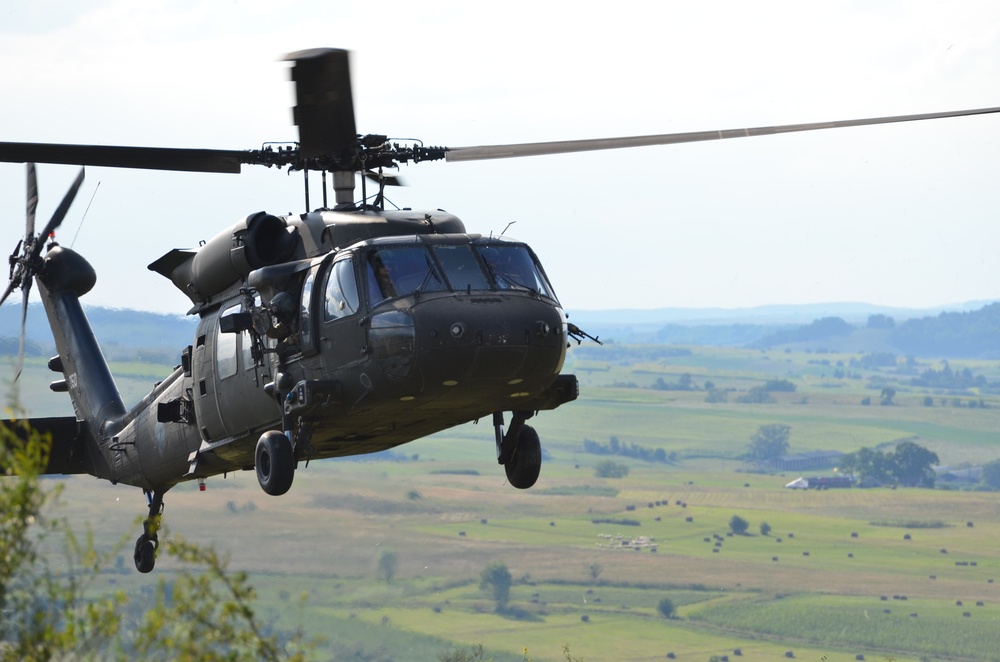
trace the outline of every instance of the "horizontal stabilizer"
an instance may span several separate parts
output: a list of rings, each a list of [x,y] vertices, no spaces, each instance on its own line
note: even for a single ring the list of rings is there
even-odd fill
[[[47,464],[41,474],[75,474],[87,472],[84,464],[85,448],[89,434],[84,425],[71,415],[65,417],[33,418],[22,420],[0,422],[5,429],[0,435],[1,442],[8,445],[12,440],[7,431],[11,432],[19,438],[24,439],[29,429],[51,438],[51,447]]]

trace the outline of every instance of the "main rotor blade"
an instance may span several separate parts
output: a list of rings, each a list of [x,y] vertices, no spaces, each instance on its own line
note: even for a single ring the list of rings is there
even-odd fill
[[[464,161],[508,158],[604,150],[645,146],[674,144],[828,129],[944,118],[999,113],[1000,107],[873,118],[737,129],[600,139],[449,148],[445,157],[447,161]]]
[[[35,166],[33,162],[26,163],[27,185],[26,225],[25,239],[29,238],[34,234],[35,218],[38,200],[38,195],[37,180]]]
[[[296,105],[293,109],[293,121],[299,128],[300,155],[307,159],[336,154],[353,147],[357,139],[350,74],[348,50],[322,48],[291,53],[283,59],[295,62],[290,74],[296,86]]]
[[[28,264],[33,263],[35,259],[39,256],[44,245],[48,238],[58,227],[64,219],[76,195],[84,180],[85,172],[82,167],[80,171],[51,218],[37,238],[28,257]],[[30,274],[28,277],[30,288]]]
[[[254,162],[247,152],[227,150],[162,148],[144,147],[33,143],[0,142],[0,162],[23,163],[45,163],[178,171],[228,173],[240,173],[242,163]]]

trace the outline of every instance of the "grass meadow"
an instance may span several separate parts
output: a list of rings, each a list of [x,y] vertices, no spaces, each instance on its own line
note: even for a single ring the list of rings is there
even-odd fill
[[[945,465],[969,465],[1000,459],[1000,395],[940,392],[910,386],[907,375],[885,370],[837,369],[852,356],[692,347],[690,355],[630,362],[627,351],[608,361],[569,358],[582,383],[580,400],[531,420],[541,435],[546,459],[538,485],[524,492],[510,488],[496,463],[490,421],[456,428],[397,449],[397,461],[323,461],[299,470],[291,492],[277,499],[264,495],[251,471],[210,479],[205,493],[186,483],[166,494],[166,534],[212,545],[229,556],[232,568],[247,571],[259,593],[260,612],[284,627],[298,627],[323,640],[317,660],[437,660],[442,653],[481,644],[496,661],[565,660],[564,646],[582,660],[733,660],[1000,660],[1000,494],[972,489],[859,489],[792,491],[783,487],[800,473],[750,474],[741,457],[758,426],[777,422],[791,426],[791,451],[828,450],[852,451],[912,439],[936,451]],[[133,572],[130,551],[146,507],[140,490],[70,476],[56,512],[92,531],[102,546],[120,545],[121,561],[104,575],[96,591],[117,587],[136,597],[178,568],[163,558],[151,577]],[[673,461],[657,464],[616,456],[630,471],[624,479],[597,478],[593,467],[606,458],[583,452],[584,438],[607,444],[612,435],[624,443],[665,450]],[[48,392],[45,365],[28,363],[18,397],[32,416],[70,413],[66,395]],[[491,561],[505,562],[514,579],[508,609],[498,613],[490,595],[479,588],[479,572]],[[127,400],[134,401],[171,367],[114,366]],[[763,405],[737,402],[744,391],[769,379],[789,380],[796,388]],[[689,374],[699,391],[662,391],[649,388],[657,378],[673,382]],[[997,381],[1000,362],[952,363]],[[394,577],[381,576],[377,560],[388,552],[399,558]],[[727,402],[706,403],[705,381],[727,391]],[[751,522],[747,535],[730,535],[729,520],[736,514]],[[885,383],[897,389],[893,406],[877,406]],[[677,610],[665,619],[656,607],[667,597]]]

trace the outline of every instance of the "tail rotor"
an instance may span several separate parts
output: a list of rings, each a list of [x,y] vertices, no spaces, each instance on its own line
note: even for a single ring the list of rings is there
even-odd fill
[[[9,258],[10,269],[9,276],[10,281],[0,300],[1,306],[15,289],[21,289],[21,323],[18,361],[14,379],[15,383],[20,376],[23,366],[26,319],[30,292],[34,278],[41,270],[44,263],[41,254],[46,242],[54,233],[64,219],[84,179],[84,172],[82,168],[49,221],[40,234],[35,234],[35,217],[38,200],[37,178],[34,163],[28,162],[27,167],[27,196],[25,237],[20,240]]]

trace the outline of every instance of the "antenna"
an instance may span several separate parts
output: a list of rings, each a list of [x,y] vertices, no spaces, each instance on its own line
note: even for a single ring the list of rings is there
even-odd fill
[[[100,186],[100,180],[96,186],[93,193],[81,218],[81,221],[77,228],[76,232],[70,245],[70,249],[74,246],[87,215]]]

